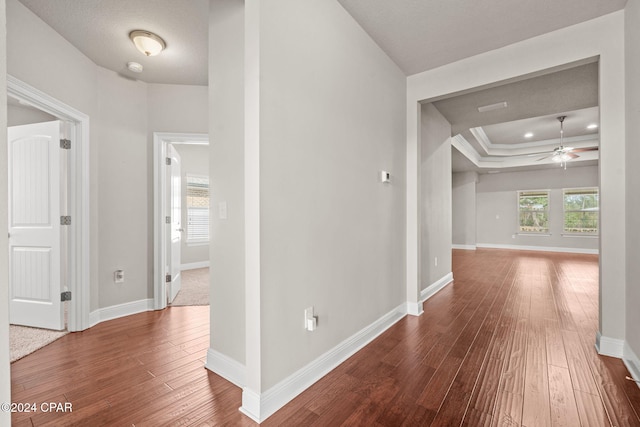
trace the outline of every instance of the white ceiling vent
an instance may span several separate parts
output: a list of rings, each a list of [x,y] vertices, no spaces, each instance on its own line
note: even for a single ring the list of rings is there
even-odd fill
[[[506,101],[505,101],[497,103],[478,107],[478,111],[481,112],[486,112],[500,109],[505,108],[507,108],[508,105]]]

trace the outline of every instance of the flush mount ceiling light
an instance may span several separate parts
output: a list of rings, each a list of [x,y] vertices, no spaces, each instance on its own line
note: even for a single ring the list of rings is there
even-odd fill
[[[525,139],[526,138],[530,138],[534,136],[535,135],[531,132],[528,132],[524,134]]]
[[[598,128],[598,125],[594,123],[587,125],[587,129],[592,130]]]
[[[155,34],[144,30],[134,30],[128,35],[138,50],[147,56],[155,56],[165,49],[166,44],[162,38]]]

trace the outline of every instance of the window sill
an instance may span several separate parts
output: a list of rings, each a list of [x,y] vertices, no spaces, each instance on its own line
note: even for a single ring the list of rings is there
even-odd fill
[[[532,232],[526,233],[519,232],[514,234],[521,236],[526,236],[545,237],[549,237],[552,235],[549,233],[534,233]]]
[[[582,238],[586,238],[595,239],[599,238],[599,234],[597,233],[593,234],[581,233],[562,233],[561,236],[564,237],[568,237],[572,238],[573,237]]]
[[[191,247],[204,246],[209,245],[209,241],[188,241],[186,242],[187,246]]]

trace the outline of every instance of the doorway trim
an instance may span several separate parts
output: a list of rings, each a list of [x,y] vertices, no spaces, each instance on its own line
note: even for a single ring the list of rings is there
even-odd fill
[[[153,290],[154,310],[160,310],[166,308],[167,304],[165,285],[164,267],[167,260],[165,249],[168,243],[168,238],[164,219],[167,215],[166,209],[167,199],[166,195],[168,182],[165,174],[161,172],[165,166],[168,145],[178,143],[182,144],[191,143],[200,144],[209,143],[209,135],[201,133],[187,133],[153,132],[154,196],[154,269]]]
[[[7,75],[7,95],[11,97],[29,104],[38,109],[62,120],[70,121],[74,124],[70,137],[73,145],[70,154],[68,166],[69,179],[68,208],[73,220],[69,229],[69,273],[67,286],[72,293],[72,298],[69,305],[67,328],[70,332],[81,331],[90,327],[90,214],[89,206],[90,198],[89,151],[89,116],[75,109],[10,75]]]

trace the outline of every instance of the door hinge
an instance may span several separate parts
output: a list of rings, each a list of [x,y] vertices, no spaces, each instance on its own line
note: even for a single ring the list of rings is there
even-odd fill
[[[71,216],[61,216],[60,219],[60,225],[71,225]]]
[[[165,221],[166,224],[171,224],[171,218],[170,216],[166,216]]]
[[[60,148],[63,149],[71,149],[71,140],[67,139],[60,139]]]
[[[67,301],[71,301],[72,299],[72,295],[71,291],[63,291],[65,292],[61,292],[61,300],[62,302]]]
[[[171,159],[172,158],[168,157],[166,159],[166,165],[171,165]]]
[[[172,281],[172,277],[171,274],[166,274],[165,279],[166,283],[170,283]]]

